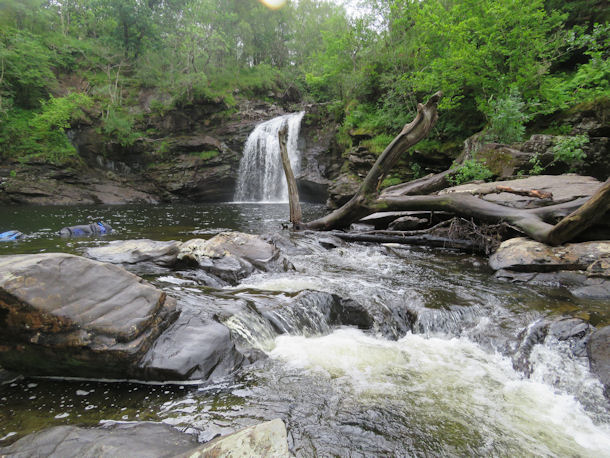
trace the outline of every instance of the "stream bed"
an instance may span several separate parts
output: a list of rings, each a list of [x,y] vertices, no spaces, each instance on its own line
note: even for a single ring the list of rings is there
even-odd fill
[[[526,370],[514,364],[514,356],[528,330],[544,319],[563,316],[583,318],[596,327],[610,323],[606,302],[578,299],[561,289],[510,284],[494,278],[485,258],[439,249],[349,244],[326,250],[307,234],[282,234],[292,247],[285,253],[296,269],[285,273],[261,273],[250,276],[236,286],[215,290],[201,285],[187,272],[148,273],[144,278],[178,299],[183,307],[197,307],[204,295],[264,302],[269,298],[289,300],[303,290],[325,291],[360,303],[375,318],[373,328],[366,331],[350,327],[332,327],[307,309],[277,312],[285,334],[243,312],[225,321],[239,345],[260,351],[265,356],[227,378],[205,382],[153,384],[122,381],[21,378],[0,387],[0,447],[34,431],[61,424],[91,426],[110,421],[156,421],[198,434],[201,441],[279,416],[287,425],[290,450],[298,456],[464,456],[610,456],[610,408],[601,384],[589,371],[587,357],[577,355],[570,342],[549,338],[531,348]],[[279,231],[289,211],[286,204],[211,204],[194,206],[56,207],[0,208],[0,230],[16,229],[27,235],[20,241],[0,243],[0,254],[31,253],[60,251],[81,254],[86,247],[102,245],[117,239],[187,240],[195,237],[208,238],[225,229],[259,234]],[[115,228],[117,234],[88,238],[62,238],[56,233],[63,226],[86,223],[101,219]],[[312,219],[325,211],[320,205],[304,205],[304,219]]]

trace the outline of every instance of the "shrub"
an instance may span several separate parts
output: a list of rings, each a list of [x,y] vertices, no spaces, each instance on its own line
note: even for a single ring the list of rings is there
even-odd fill
[[[141,138],[142,134],[133,129],[133,121],[129,115],[118,109],[110,109],[102,125],[101,131],[108,136],[112,137],[118,141],[121,145],[125,147],[133,145],[137,139]]]
[[[373,154],[377,155],[381,154],[394,138],[390,135],[386,134],[381,134],[371,138],[373,139],[363,141],[362,145],[369,149]]]
[[[452,184],[457,185],[477,180],[487,180],[493,177],[493,172],[486,167],[484,163],[480,162],[473,158],[465,161],[454,177],[448,179]]]
[[[514,86],[506,97],[496,100],[490,100],[488,114],[489,126],[485,134],[484,140],[502,143],[514,143],[522,140],[525,132],[525,123],[529,120],[529,116],[524,113],[525,104],[522,100],[520,94]]]
[[[590,141],[587,135],[577,135],[575,136],[563,136],[557,137],[551,150],[554,156],[554,162],[559,161],[566,163],[572,168],[578,163],[583,161],[586,155],[582,148],[585,145]]]

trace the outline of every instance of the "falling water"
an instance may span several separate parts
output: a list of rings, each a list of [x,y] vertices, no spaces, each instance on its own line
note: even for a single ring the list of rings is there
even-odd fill
[[[288,200],[288,191],[281,160],[278,133],[282,126],[287,122],[288,128],[287,148],[291,165],[296,174],[299,169],[299,155],[297,147],[300,125],[304,112],[299,112],[278,117],[257,125],[246,141],[240,165],[237,186],[234,201],[239,202],[284,202]]]

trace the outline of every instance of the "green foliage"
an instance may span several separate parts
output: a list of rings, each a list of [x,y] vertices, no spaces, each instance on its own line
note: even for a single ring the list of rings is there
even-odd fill
[[[486,167],[484,163],[480,162],[473,158],[465,161],[454,176],[449,180],[455,185],[461,184],[477,180],[490,180],[493,176],[493,172]]]
[[[141,133],[134,130],[133,117],[119,108],[115,108],[108,111],[106,118],[103,121],[101,129],[102,133],[112,138],[125,147],[133,145],[135,141],[142,137]]]
[[[490,113],[488,114],[489,122],[489,127],[485,133],[485,140],[503,143],[512,143],[522,141],[525,131],[525,123],[531,118],[524,113],[525,109],[525,104],[521,99],[520,95],[517,89],[513,86],[507,96],[494,101],[489,102]]]
[[[39,106],[41,100],[46,98],[50,87],[56,84],[55,76],[52,70],[53,56],[49,49],[43,45],[40,39],[27,32],[9,28],[0,30],[0,86],[0,99],[4,100],[0,105],[14,104],[24,108],[35,108]]]
[[[554,156],[554,161],[560,161],[565,163],[572,167],[585,159],[586,155],[582,148],[585,145],[589,143],[589,139],[587,135],[578,135],[574,136],[565,136],[557,137],[551,150]]]
[[[423,175],[423,171],[421,165],[415,162],[411,164],[411,170],[413,177],[413,179],[417,179],[422,177]]]
[[[373,139],[363,141],[361,144],[367,148],[374,154],[377,155],[381,154],[389,144],[390,144],[394,137],[388,134],[379,134],[372,138]]]
[[[62,163],[75,156],[76,151],[70,142],[65,132],[72,124],[85,116],[83,110],[90,107],[93,103],[90,97],[82,93],[73,93],[65,97],[57,98],[52,97],[47,101],[42,103],[41,111],[37,112],[27,110],[15,109],[9,115],[7,122],[0,125],[0,146],[3,157],[26,160],[30,158],[39,157],[53,163]]]
[[[531,168],[529,172],[530,175],[539,175],[544,171],[544,167],[542,166],[539,155],[536,153],[528,161],[531,166]]]
[[[487,139],[508,143],[521,140],[525,126],[531,119],[610,96],[609,35],[608,15],[599,2],[535,0],[524,2],[509,0],[360,0],[372,12],[351,17],[339,3],[323,0],[298,0],[274,12],[255,1],[233,0],[0,0],[0,147],[4,157],[20,157],[44,151],[70,151],[62,126],[74,122],[60,105],[70,101],[49,96],[86,90],[102,111],[101,132],[128,147],[139,137],[136,118],[146,95],[158,98],[149,104],[153,116],[163,117],[168,110],[202,104],[225,104],[223,114],[229,113],[241,97],[275,100],[289,87],[296,88],[305,101],[324,101],[337,122],[343,122],[336,139],[347,150],[359,134],[370,150],[378,154],[417,111],[417,104],[439,89],[444,91],[439,120],[428,141],[417,145],[418,152],[437,151],[458,143],[487,125]]]

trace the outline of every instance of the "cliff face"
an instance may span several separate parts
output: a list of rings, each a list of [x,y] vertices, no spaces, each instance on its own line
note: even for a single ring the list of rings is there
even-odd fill
[[[21,162],[8,162],[0,165],[0,204],[113,204],[130,203],[231,201],[233,197],[242,150],[248,136],[257,124],[290,111],[305,110],[299,145],[303,158],[303,170],[299,177],[304,200],[323,202],[326,198],[329,181],[337,175],[333,164],[338,163],[338,151],[334,142],[336,127],[328,118],[322,106],[280,106],[272,103],[244,100],[229,108],[223,101],[206,101],[176,108],[163,112],[154,112],[149,103],[150,97],[142,95],[138,108],[134,110],[135,128],[143,135],[128,144],[101,132],[98,114],[92,113],[91,120],[74,127],[68,134],[79,155],[72,163],[59,166],[39,161]]]

